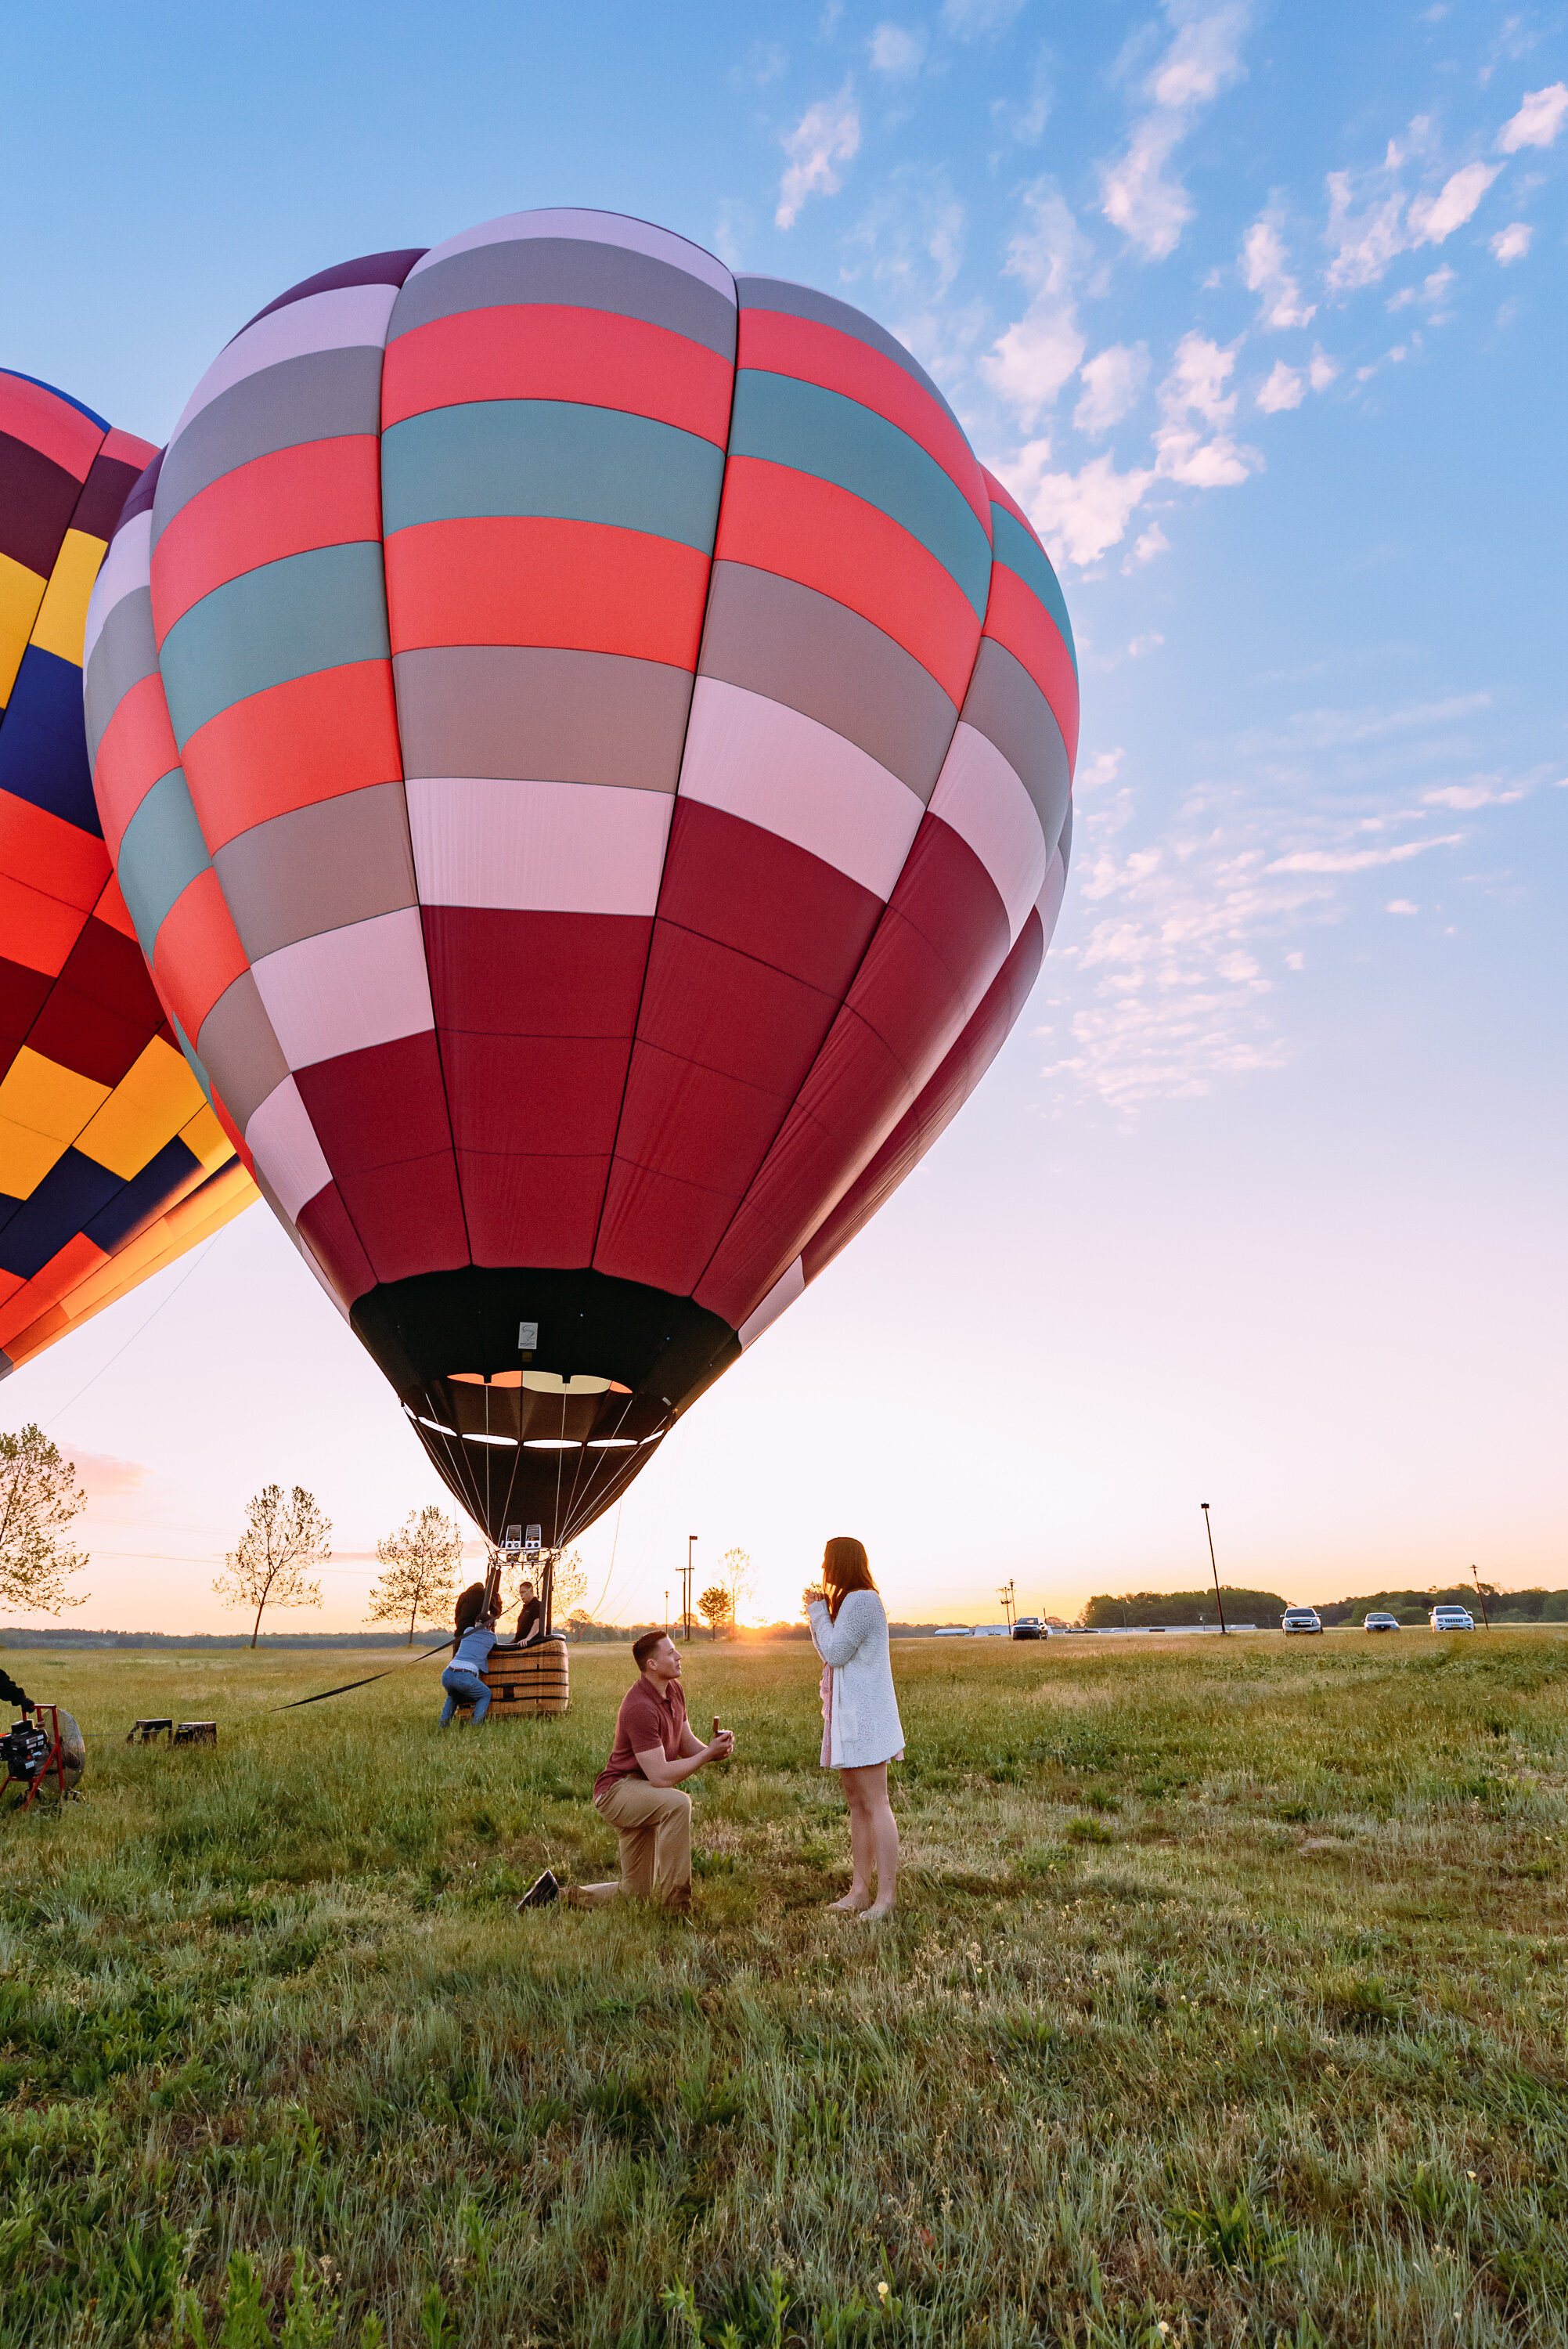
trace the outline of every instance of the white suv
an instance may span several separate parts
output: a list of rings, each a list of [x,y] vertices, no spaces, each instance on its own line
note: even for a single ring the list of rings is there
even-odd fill
[[[1286,1635],[1295,1633],[1310,1634],[1322,1633],[1323,1626],[1318,1614],[1309,1607],[1296,1607],[1286,1609],[1282,1621],[1282,1630]]]
[[[1430,1611],[1430,1629],[1435,1631],[1459,1631],[1474,1630],[1474,1619],[1468,1609],[1460,1605],[1439,1605]]]

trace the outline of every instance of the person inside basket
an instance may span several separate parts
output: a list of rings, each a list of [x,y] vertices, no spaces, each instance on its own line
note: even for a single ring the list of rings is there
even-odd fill
[[[521,1587],[521,1605],[513,1644],[521,1647],[535,1643],[544,1636],[542,1602],[536,1593],[532,1580],[525,1577]]]
[[[462,1591],[456,1604],[452,1661],[444,1669],[440,1681],[446,1696],[439,1726],[448,1727],[459,1705],[472,1705],[475,1726],[484,1722],[492,1698],[482,1673],[495,1643],[500,1601],[487,1605],[485,1584],[477,1582]]]
[[[903,1759],[904,1741],[892,1672],[888,1623],[861,1543],[851,1537],[832,1537],[826,1544],[820,1583],[803,1594],[813,1641],[823,1666],[820,1684],[823,1715],[820,1766],[838,1768],[849,1807],[852,1868],[851,1887],[829,1907],[872,1923],[888,1915],[893,1908],[899,1856],[899,1834],[887,1791],[887,1763]]]
[[[682,1783],[710,1761],[727,1758],[734,1751],[734,1733],[716,1727],[711,1743],[702,1744],[688,1724],[681,1682],[680,1652],[666,1633],[648,1632],[634,1642],[633,1656],[641,1675],[619,1707],[612,1752],[593,1787],[593,1807],[618,1831],[621,1868],[619,1879],[574,1888],[565,1896],[573,1906],[593,1906],[624,1896],[646,1899],[679,1913],[690,1909],[690,1840],[692,1803]]]

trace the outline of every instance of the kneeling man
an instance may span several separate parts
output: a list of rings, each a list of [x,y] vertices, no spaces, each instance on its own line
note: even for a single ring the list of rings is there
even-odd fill
[[[594,1808],[618,1831],[622,1876],[618,1881],[578,1888],[566,1897],[575,1905],[593,1905],[622,1896],[647,1899],[676,1911],[689,1909],[691,1799],[681,1784],[710,1760],[728,1758],[734,1748],[733,1733],[717,1729],[710,1744],[701,1744],[688,1725],[682,1686],[680,1653],[666,1633],[649,1632],[634,1641],[632,1652],[641,1675],[620,1704],[611,1755],[593,1787]]]

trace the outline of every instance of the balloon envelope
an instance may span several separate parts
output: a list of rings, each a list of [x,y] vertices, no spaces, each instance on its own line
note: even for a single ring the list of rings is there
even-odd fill
[[[85,741],[81,665],[88,600],[125,497],[153,451],[65,395],[26,377],[0,370],[0,1376],[19,1364],[192,1245],[254,1196],[253,1188],[180,1050],[150,979],[101,836]]]
[[[741,277],[676,235],[605,212],[531,212],[489,223],[429,252],[370,255],[294,287],[223,350],[127,507],[89,620],[87,704],[103,829],[159,986],[257,1181],[395,1386],[432,1460],[491,1534],[533,1520],[562,1541],[615,1496],[681,1412],[783,1309],[927,1147],[986,1066],[1029,989],[1061,900],[1078,697],[1069,625],[1051,565],[1016,502],[978,464],[947,404],[909,353],[862,313],[799,286]]]

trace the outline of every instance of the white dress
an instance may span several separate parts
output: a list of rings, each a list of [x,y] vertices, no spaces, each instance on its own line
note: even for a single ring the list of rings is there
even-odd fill
[[[852,1590],[843,1597],[836,1623],[830,1620],[825,1599],[812,1600],[808,1613],[816,1652],[830,1671],[830,1692],[826,1695],[822,1767],[864,1767],[903,1756],[904,1741],[892,1679],[887,1619],[880,1597],[871,1590]]]

